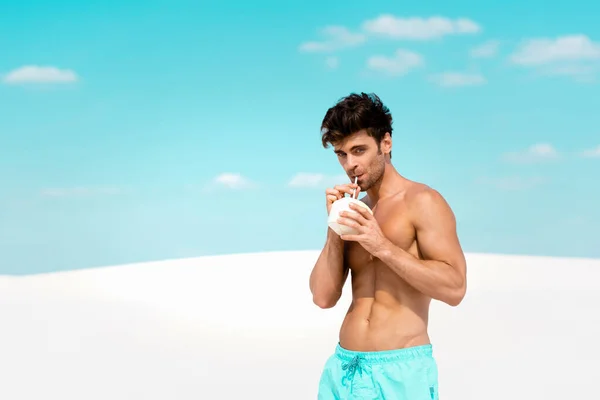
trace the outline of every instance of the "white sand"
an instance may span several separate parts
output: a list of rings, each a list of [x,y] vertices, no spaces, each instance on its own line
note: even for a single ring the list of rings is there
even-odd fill
[[[336,309],[321,310],[312,304],[307,279],[318,252],[250,254],[179,260],[23,277],[0,277],[0,400],[36,399],[87,400],[217,399],[302,400],[316,399],[317,382],[324,362],[334,349],[340,324],[349,303],[349,286]],[[469,254],[468,263],[469,290],[465,301],[456,309],[434,302],[431,318],[431,334],[440,371],[441,400],[597,399],[600,375],[600,260],[567,259]]]

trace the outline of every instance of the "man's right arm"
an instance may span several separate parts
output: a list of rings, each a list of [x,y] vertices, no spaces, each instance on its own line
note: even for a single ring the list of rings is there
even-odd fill
[[[335,232],[328,228],[327,237],[326,242],[312,271],[310,277],[310,288],[313,298],[313,302],[321,308],[333,308],[341,296],[343,287],[348,275],[348,269],[344,261],[344,242]]]

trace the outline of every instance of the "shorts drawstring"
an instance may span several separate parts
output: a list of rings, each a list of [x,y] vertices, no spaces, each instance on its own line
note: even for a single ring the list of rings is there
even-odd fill
[[[364,358],[360,355],[357,355],[352,358],[350,362],[344,363],[341,369],[346,370],[346,375],[342,379],[342,384],[346,387],[347,382],[352,381],[357,370],[362,377],[363,367],[362,369],[361,360]]]

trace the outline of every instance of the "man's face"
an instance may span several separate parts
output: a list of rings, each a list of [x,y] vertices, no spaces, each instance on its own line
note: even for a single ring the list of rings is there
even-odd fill
[[[338,157],[339,162],[353,183],[358,176],[358,184],[362,191],[366,191],[377,182],[381,179],[385,166],[385,156],[384,152],[389,152],[389,147],[391,147],[391,141],[387,135],[379,147],[373,136],[369,136],[365,131],[360,131],[347,138],[343,141],[334,145],[334,150]]]

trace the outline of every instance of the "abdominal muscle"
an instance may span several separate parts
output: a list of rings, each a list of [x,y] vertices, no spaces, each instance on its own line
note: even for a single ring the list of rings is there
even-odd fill
[[[430,299],[415,290],[388,268],[379,261],[372,261],[358,271],[352,270],[352,282],[353,300],[340,329],[340,346],[348,350],[361,351],[380,351],[397,349],[421,345],[430,343],[427,326]]]

